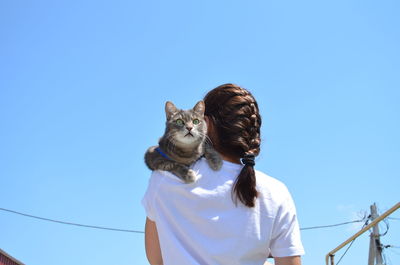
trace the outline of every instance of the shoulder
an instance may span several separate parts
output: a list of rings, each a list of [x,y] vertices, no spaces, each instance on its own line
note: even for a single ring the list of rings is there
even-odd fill
[[[260,171],[256,170],[256,176],[257,188],[258,190],[264,198],[268,198],[272,199],[277,202],[281,202],[291,198],[290,192],[285,184],[279,180],[264,173]]]
[[[155,193],[159,188],[162,182],[163,183],[166,179],[167,178],[176,178],[176,179],[178,178],[171,173],[166,171],[154,170],[156,171],[152,171],[149,179],[148,184],[147,191],[153,193]]]
[[[257,170],[255,170],[256,176],[257,185],[258,185],[263,188],[268,187],[276,189],[280,191],[287,191],[287,188],[285,184],[279,180],[273,177],[272,177],[265,173]]]
[[[168,171],[157,170],[153,170],[155,171],[152,171],[149,182],[149,186],[157,187],[161,184],[159,183],[168,182],[179,182],[177,183],[183,182],[176,176],[172,173]]]

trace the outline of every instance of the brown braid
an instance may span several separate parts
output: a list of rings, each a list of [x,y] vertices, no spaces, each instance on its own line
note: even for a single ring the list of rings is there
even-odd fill
[[[206,106],[205,115],[211,119],[216,129],[216,139],[214,139],[215,148],[221,153],[238,158],[242,158],[242,162],[245,164],[236,180],[233,191],[237,198],[248,207],[254,207],[254,203],[257,196],[256,183],[254,168],[254,157],[258,155],[260,151],[260,137],[261,117],[259,113],[258,104],[250,92],[245,89],[233,84],[224,84],[212,90],[205,96],[204,101]]]

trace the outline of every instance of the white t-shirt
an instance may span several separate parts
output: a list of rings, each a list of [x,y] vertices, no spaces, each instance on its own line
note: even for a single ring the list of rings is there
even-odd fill
[[[252,265],[263,264],[270,254],[275,257],[304,255],[294,203],[289,192],[284,184],[260,171],[256,171],[257,188],[259,195],[253,208],[246,207],[239,200],[236,205],[232,199],[231,191],[235,180],[243,166],[225,161],[219,171],[211,170],[203,157],[192,166],[199,178],[195,183],[186,184],[170,172],[162,171],[154,171],[151,176],[148,188],[142,201],[148,218],[156,223],[164,265]]]

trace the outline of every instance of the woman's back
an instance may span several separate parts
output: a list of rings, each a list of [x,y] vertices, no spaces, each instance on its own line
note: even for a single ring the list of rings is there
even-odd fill
[[[200,174],[198,180],[191,184],[185,184],[170,173],[158,171],[153,173],[143,203],[147,212],[145,244],[147,256],[151,264],[178,265],[220,265],[229,264],[252,265],[263,264],[270,254],[274,256],[276,265],[301,265],[300,255],[304,254],[299,231],[294,204],[288,191],[282,183],[254,169],[255,159],[260,152],[262,122],[257,102],[249,91],[237,85],[228,83],[217,87],[208,92],[204,98],[205,110],[204,114],[207,127],[207,139],[224,160],[221,170],[215,172],[210,169],[204,159],[198,161],[191,167]]]
[[[191,167],[198,173],[199,180],[191,184],[186,184],[170,173],[165,171],[156,171],[152,174],[148,189],[142,201],[147,213],[148,218],[157,224],[158,235],[164,264],[189,264],[214,265],[233,264],[248,265],[263,264],[270,253],[275,257],[296,256],[304,253],[300,240],[296,214],[290,194],[281,182],[260,172],[256,171],[258,197],[254,207],[247,207],[239,202],[235,204],[235,199],[232,195],[232,188],[243,165],[233,163],[225,161],[220,171],[214,171],[210,169],[205,159],[201,159]]]

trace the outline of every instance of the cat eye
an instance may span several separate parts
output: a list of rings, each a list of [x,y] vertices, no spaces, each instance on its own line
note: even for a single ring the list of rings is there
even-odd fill
[[[194,125],[197,125],[201,122],[197,119],[194,119],[193,122]]]
[[[184,121],[182,119],[178,119],[177,121],[176,119],[176,124],[180,126],[184,125]]]

